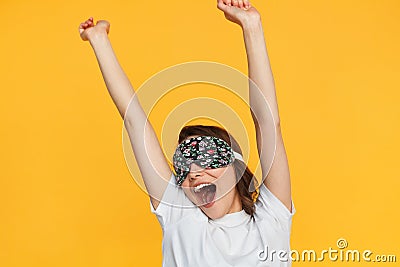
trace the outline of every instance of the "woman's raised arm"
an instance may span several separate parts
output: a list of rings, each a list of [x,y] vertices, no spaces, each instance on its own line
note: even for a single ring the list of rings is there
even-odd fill
[[[280,127],[280,121],[276,96],[273,76],[270,65],[264,37],[263,29],[259,12],[247,1],[218,0],[218,8],[223,11],[227,19],[241,26],[243,33],[247,56],[248,64],[249,77],[257,86],[259,90],[255,87],[253,83],[249,81],[249,93],[251,110],[256,129],[258,151],[260,155],[260,160],[262,169],[263,177],[268,173],[264,181],[265,186],[291,211],[291,191],[290,176],[287,158]],[[267,160],[265,160],[267,149],[271,145],[261,141],[261,136],[266,136],[271,133],[271,129],[267,128],[275,125],[276,131],[276,149],[271,169],[268,171]],[[263,99],[267,100],[272,112],[274,123],[269,122],[268,110]],[[259,96],[261,91],[262,97]]]
[[[134,154],[152,203],[156,210],[172,172],[163,153],[154,130],[140,104],[136,96],[133,88],[118,61],[112,47],[108,36],[110,25],[108,21],[103,20],[97,21],[97,25],[93,22],[93,18],[89,18],[88,20],[80,24],[79,30],[82,40],[90,42],[95,54],[108,91],[120,114],[124,121],[132,146]]]

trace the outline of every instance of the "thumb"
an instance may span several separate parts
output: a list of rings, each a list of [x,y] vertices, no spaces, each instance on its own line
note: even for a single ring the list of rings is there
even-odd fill
[[[228,12],[229,6],[225,4],[222,0],[217,0],[217,8],[223,11],[224,12]]]

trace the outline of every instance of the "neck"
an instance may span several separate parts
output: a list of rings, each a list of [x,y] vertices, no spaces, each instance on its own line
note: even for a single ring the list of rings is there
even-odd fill
[[[232,213],[241,211],[243,209],[239,194],[236,188],[235,189],[235,194],[234,199],[230,208],[227,213]]]

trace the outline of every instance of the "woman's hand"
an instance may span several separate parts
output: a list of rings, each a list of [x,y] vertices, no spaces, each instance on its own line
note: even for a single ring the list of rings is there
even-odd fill
[[[248,0],[216,0],[218,1],[217,5],[218,9],[222,10],[225,16],[228,20],[237,24],[243,27],[250,23],[252,23],[260,21],[260,15],[258,11],[252,6]]]
[[[89,19],[79,25],[79,30],[80,36],[82,40],[86,41],[90,40],[93,36],[100,34],[109,34],[110,24],[109,22],[105,20],[101,20],[97,21],[96,26],[93,21],[93,17],[90,17]]]

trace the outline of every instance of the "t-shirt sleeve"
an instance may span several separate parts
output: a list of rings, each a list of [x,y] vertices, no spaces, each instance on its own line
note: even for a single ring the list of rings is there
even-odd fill
[[[290,231],[292,220],[292,218],[296,211],[292,199],[291,205],[292,211],[290,212],[288,208],[266,187],[263,182],[259,188],[259,194],[258,198],[256,202],[256,215],[262,218],[266,216],[271,217],[277,222],[281,225],[282,229],[287,230],[285,231]]]
[[[176,183],[175,175],[172,173],[170,179],[159,204],[155,210],[150,200],[150,209],[152,213],[156,215],[159,222],[162,228],[170,224],[174,223],[178,221],[187,215],[194,213],[197,206],[195,206],[191,200],[187,197],[182,188],[179,187]]]

